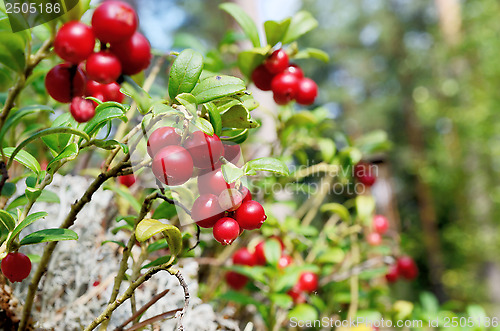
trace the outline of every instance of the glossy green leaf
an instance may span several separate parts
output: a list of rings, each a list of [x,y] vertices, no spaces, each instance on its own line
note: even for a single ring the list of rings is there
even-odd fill
[[[0,63],[13,70],[17,72],[22,72],[25,66],[25,41],[21,35],[14,33],[6,31],[0,31]]]
[[[162,256],[147,264],[146,264],[140,268],[142,269],[146,269],[157,266],[167,263],[172,260],[172,257],[168,255],[165,256]]]
[[[58,154],[66,147],[70,140],[72,135],[70,134],[65,134],[59,133],[61,134],[51,135],[45,136],[41,138],[44,143],[53,151]],[[63,113],[55,119],[51,125],[51,127],[76,127],[77,123],[72,117],[70,113]]]
[[[173,63],[170,70],[168,86],[168,92],[171,99],[173,99],[178,95],[184,93],[190,93],[198,82],[200,76],[203,68],[203,58],[201,54],[191,49],[186,49],[179,54]]]
[[[17,236],[22,230],[34,222],[41,218],[47,217],[48,213],[46,212],[37,212],[27,216],[23,221],[16,226],[12,232],[12,233],[8,240],[7,245],[8,246],[10,246],[10,244]]]
[[[263,63],[272,47],[268,45],[268,46],[260,48],[255,48],[241,52],[238,55],[237,63],[240,70],[246,77],[250,77],[254,69],[259,65]]]
[[[188,93],[183,93],[176,96],[175,100],[185,107],[188,112],[194,117],[198,116],[197,115],[197,103],[196,99],[192,94]]]
[[[264,247],[264,251],[267,263],[274,266],[278,266],[277,265],[282,253],[282,250],[281,245],[279,241],[275,239],[270,239],[265,242]]]
[[[125,248],[126,247],[125,243],[124,243],[120,241],[110,240],[106,240],[102,242],[101,245],[103,245],[107,243],[112,243],[116,244],[121,247]]]
[[[1,193],[1,195],[7,197],[11,197],[16,191],[16,186],[14,183],[10,182],[6,182],[3,187]]]
[[[281,308],[286,309],[290,307],[293,303],[293,301],[291,297],[287,294],[279,293],[274,293],[270,295],[270,300],[277,306]]]
[[[4,124],[0,131],[0,141],[2,141],[6,133],[9,129],[17,124],[23,118],[28,115],[33,114],[38,112],[47,111],[52,113],[55,111],[51,107],[43,105],[35,105],[31,106],[25,107],[11,113]]]
[[[264,29],[266,34],[267,42],[269,45],[273,46],[282,40],[286,33],[290,24],[291,20],[292,19],[288,18],[280,22],[274,21],[268,21],[264,22]]]
[[[236,181],[241,178],[244,174],[243,170],[231,164],[222,164],[221,168],[223,175],[225,181],[230,184]]]
[[[156,208],[152,216],[153,219],[170,219],[175,216],[177,215],[177,210],[175,205],[170,203],[166,201],[164,201]]]
[[[294,55],[293,59],[303,59],[314,58],[322,61],[326,63],[329,62],[330,58],[328,54],[324,51],[319,49],[313,48],[304,48],[306,49],[302,49]]]
[[[127,123],[127,118],[124,111],[123,107],[119,107],[115,104],[103,103],[96,108],[96,113],[94,117],[85,125],[84,130],[90,137],[98,133],[101,128],[108,122],[114,119],[119,119]]]
[[[149,112],[154,103],[153,100],[149,94],[129,76],[125,76],[125,81],[126,82],[122,83],[120,91],[129,97],[136,102],[137,108],[142,115],[144,115]],[[115,103],[119,107],[123,107],[123,105]],[[108,102],[104,103],[108,105]],[[96,113],[98,110],[96,107]]]
[[[236,77],[229,76],[223,75],[217,75],[215,76],[209,77],[203,80],[193,89],[192,93],[195,97],[198,105],[200,104],[211,101],[215,99],[234,94],[241,91],[245,90],[245,86],[244,82],[240,79]]]
[[[4,210],[0,210],[0,220],[7,230],[11,231],[15,228],[15,224],[16,222],[13,216],[8,212]]]
[[[221,140],[226,141],[230,141],[239,144],[243,143],[248,138],[249,134],[249,130],[247,129],[227,129],[222,131],[222,133]]]
[[[137,225],[136,232],[136,238],[139,242],[143,242],[149,239],[155,235],[173,226],[172,225],[163,223],[157,220],[153,219],[144,219]]]
[[[338,263],[342,262],[345,256],[344,252],[341,248],[337,247],[331,247],[333,248],[329,248],[320,254],[317,259],[316,258],[317,263]]]
[[[47,229],[34,232],[26,236],[20,241],[20,245],[28,245],[41,243],[46,242],[60,241],[71,240],[78,240],[78,235],[74,231],[67,229],[54,228],[52,229]]]
[[[162,232],[165,237],[168,244],[170,250],[173,255],[176,256],[182,251],[183,242],[182,241],[182,235],[180,231],[177,227],[171,225],[166,229],[162,231]]]
[[[312,16],[312,14],[306,11],[300,11],[292,17],[290,24],[286,33],[283,39],[283,44],[287,44],[292,42],[296,40],[305,34],[316,28],[318,24],[317,20]]]
[[[205,119],[200,117],[196,118],[196,119],[193,124],[199,129],[205,133],[211,136],[213,136],[214,132],[214,128],[213,128],[211,123]]]
[[[319,315],[317,310],[312,306],[308,304],[300,304],[296,306],[288,313],[288,317],[291,319],[293,318],[297,320],[304,321],[313,321],[318,319]]]
[[[341,204],[337,203],[326,203],[328,204],[324,204],[320,207],[321,212],[331,212],[337,214],[343,221],[348,222],[350,221],[351,217],[349,212],[347,208]]]
[[[287,176],[289,175],[289,171],[287,166],[280,160],[275,158],[265,157],[264,158],[260,158],[247,162],[243,168],[245,175],[256,175],[256,171],[265,171],[272,172]]]
[[[252,119],[248,110],[244,106],[240,104],[241,105],[236,105],[232,107],[228,110],[221,114],[222,126],[226,127],[235,128],[255,128],[259,127],[259,123]]]
[[[160,240],[156,241],[148,245],[147,250],[149,253],[168,248],[168,244],[165,238]]]
[[[39,202],[55,203],[59,203],[60,202],[59,198],[57,194],[47,189],[44,189],[41,193],[37,200]],[[7,211],[12,210],[18,207],[23,206],[29,202],[28,197],[24,194],[23,194],[11,202],[6,208]]]
[[[204,106],[207,111],[209,115],[209,119],[212,126],[216,135],[220,137],[221,136],[222,128],[222,121],[221,116],[217,108],[212,102],[209,102],[204,104]]]
[[[327,163],[330,163],[333,159],[336,153],[336,147],[335,143],[332,139],[326,138],[318,138],[317,141],[323,160]]]
[[[260,42],[259,35],[257,27],[251,17],[247,15],[243,9],[239,6],[235,4],[231,3],[223,3],[218,7],[225,11],[233,17],[238,23],[245,34],[252,43],[254,47],[260,47]]]
[[[79,149],[77,144],[76,143],[72,143],[69,145],[60,153],[53,159],[51,160],[47,166],[47,172],[53,174],[56,169],[61,160],[71,160],[75,159],[78,154]]]
[[[9,158],[11,158],[15,151],[16,153],[14,157],[14,161],[15,160],[25,166],[31,170],[37,175],[39,175],[41,170],[40,164],[38,162],[35,157],[34,157],[29,153],[27,151],[21,150],[16,151],[16,149],[12,147],[6,147],[8,148],[4,148],[4,154]]]

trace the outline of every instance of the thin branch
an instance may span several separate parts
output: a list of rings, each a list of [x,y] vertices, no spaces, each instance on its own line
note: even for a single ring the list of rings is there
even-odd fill
[[[185,206],[181,203],[175,200],[169,198],[162,194],[158,193],[157,192],[157,197],[171,204],[173,204],[181,208],[189,215],[191,215],[191,211]]]
[[[383,263],[387,265],[390,265],[394,263],[394,258],[390,256],[380,257],[371,259],[359,264],[344,272],[340,273],[332,273],[328,276],[321,279],[320,285],[323,286],[331,282],[340,282],[348,279],[353,276],[357,276],[364,271],[371,269],[380,264]]]
[[[126,331],[132,331],[139,330],[143,328],[156,322],[161,321],[165,319],[182,310],[182,308],[177,308],[179,309],[172,310],[155,316],[133,326],[125,330]]]
[[[199,245],[200,241],[200,237],[201,229],[199,225],[197,223],[196,225],[197,229],[196,233],[196,237],[197,241],[196,241],[195,245],[190,248],[189,248],[188,252],[194,249]]]

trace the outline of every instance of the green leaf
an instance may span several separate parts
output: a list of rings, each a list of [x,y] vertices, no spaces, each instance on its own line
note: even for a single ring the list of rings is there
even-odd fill
[[[222,121],[221,116],[217,108],[212,102],[204,103],[204,107],[207,111],[209,115],[210,122],[213,128],[216,135],[220,137],[221,136],[222,128]]]
[[[266,259],[266,260],[270,265],[277,266],[279,260],[281,256],[281,245],[279,241],[275,239],[270,239],[265,242],[264,247],[264,251]]]
[[[28,245],[41,243],[46,242],[60,241],[71,240],[78,240],[78,235],[74,231],[67,229],[54,228],[52,229],[47,229],[34,232],[30,234],[25,237],[20,241],[20,245]]]
[[[317,310],[312,306],[308,304],[300,304],[296,306],[289,312],[288,317],[290,319],[294,318],[294,319],[302,321],[312,321],[317,320],[319,316]]]
[[[254,47],[260,47],[260,41],[257,27],[251,17],[247,15],[243,9],[239,6],[235,4],[231,3],[224,3],[220,5],[219,4],[219,8],[225,11],[229,14],[235,19],[242,29],[244,33],[249,39],[252,43]]]
[[[15,160],[28,168],[38,175],[40,174],[41,168],[38,162],[35,157],[34,157],[26,151],[22,150],[18,151],[17,151],[15,156],[14,157]],[[8,147],[4,149],[4,153],[7,157],[11,158],[15,150],[16,149],[12,147]]]
[[[170,70],[168,86],[168,91],[169,95],[172,100],[178,95],[184,93],[190,93],[197,83],[203,68],[203,58],[201,54],[191,49],[186,49],[179,54],[173,63]]]
[[[165,238],[160,240],[156,241],[148,245],[147,250],[149,253],[163,249],[164,249],[168,248],[168,244]]]
[[[439,312],[439,303],[437,299],[432,293],[426,292],[422,292],[420,295],[420,301],[423,309],[425,313],[429,315],[434,316]]]
[[[312,15],[312,14],[306,11],[300,11],[292,17],[290,24],[286,33],[282,40],[283,44],[287,44],[292,42],[296,40],[303,35],[314,29],[318,26],[318,22]]]
[[[168,256],[163,256],[158,258],[151,262],[141,267],[141,269],[147,269],[152,267],[161,265],[171,261],[172,257],[167,255]]]
[[[156,208],[152,216],[153,219],[170,219],[175,216],[177,215],[177,210],[175,205],[170,203],[166,201],[164,201]]]
[[[280,293],[272,293],[270,297],[271,301],[276,305],[281,308],[286,309],[290,307],[292,305],[293,301],[291,297],[289,295]]]
[[[89,121],[87,123],[84,128],[84,131],[90,136],[97,134],[99,130],[103,127],[110,121],[114,119],[119,119],[127,123],[127,118],[125,114],[124,109],[120,104],[110,102],[106,102],[96,107],[96,113],[94,117]]]
[[[268,281],[265,276],[265,274],[269,267],[252,266],[252,267],[240,265],[234,265],[226,268],[229,270],[231,270],[248,277],[251,279],[267,285]]]
[[[257,128],[260,124],[252,119],[249,112],[243,105],[239,104],[232,107],[221,115],[222,123],[222,127],[239,128]]]
[[[129,149],[128,145],[124,144],[113,139],[109,140],[98,139],[94,139],[90,142],[97,147],[107,150],[111,150],[115,149],[116,146],[120,146],[125,154],[129,154]]]
[[[162,232],[165,237],[168,244],[170,250],[173,255],[176,256],[182,251],[182,246],[183,244],[182,239],[182,235],[180,231],[177,227],[171,225],[166,229],[162,231]]]
[[[284,127],[288,128],[294,125],[302,126],[309,125],[314,125],[318,122],[314,115],[311,112],[307,111],[302,111],[292,115],[286,122]]]
[[[153,219],[144,219],[137,225],[136,232],[136,238],[139,242],[143,242],[149,239],[155,235],[173,226],[169,224],[165,224],[157,220]]]
[[[337,247],[331,247],[333,248],[329,248],[319,255],[316,261],[319,263],[338,263],[342,262],[345,256],[344,252],[341,248]]]
[[[347,208],[341,204],[337,203],[328,203],[321,206],[321,212],[331,212],[337,214],[343,221],[348,222],[350,221],[351,217],[349,212]]]
[[[229,184],[230,184],[236,181],[241,178],[244,174],[243,170],[231,164],[222,164],[221,168],[223,175],[225,181]]]
[[[71,138],[71,134],[59,134],[55,135],[51,135],[42,137],[42,141],[52,150],[56,153],[60,153],[67,145]],[[57,117],[53,122],[51,127],[76,127],[77,123],[72,117],[70,113],[64,113]]]
[[[1,193],[1,195],[7,197],[11,197],[16,191],[16,186],[15,184],[10,182],[6,182],[3,187]]]
[[[135,211],[139,213],[141,209],[141,203],[132,195],[128,189],[122,187],[124,187],[125,186],[106,185],[105,187],[104,185],[104,190],[110,190],[116,193],[130,203],[130,204]]]
[[[356,202],[356,208],[358,216],[363,222],[366,225],[370,225],[371,223],[373,213],[375,209],[375,202],[372,196],[357,196],[356,199],[355,204]]]
[[[274,21],[268,21],[264,22],[264,29],[266,34],[267,42],[269,45],[273,46],[282,40],[286,33],[291,22],[290,17],[280,22]]]
[[[121,247],[125,248],[126,247],[125,243],[124,243],[120,241],[110,240],[106,240],[101,243],[101,246],[107,243],[112,243],[116,244]]]
[[[15,239],[22,230],[34,222],[41,218],[47,217],[48,213],[46,212],[37,212],[27,216],[24,220],[15,227],[10,236],[7,242],[7,246],[10,246],[11,242]]]
[[[289,172],[288,167],[280,160],[273,158],[268,157],[258,158],[259,159],[252,160],[246,163],[243,169],[245,175],[255,175],[257,171],[263,171],[274,172],[283,175],[288,176]]]
[[[47,172],[53,174],[57,167],[60,161],[65,160],[63,159],[71,160],[75,159],[78,154],[79,149],[77,144],[76,143],[72,143],[66,147],[62,152],[53,159],[51,160],[47,166]]]
[[[234,94],[241,91],[245,90],[245,86],[244,82],[240,79],[236,77],[229,76],[223,75],[218,75],[210,77],[203,80],[193,89],[192,93],[195,97],[198,104],[206,103],[215,99]]]
[[[214,130],[211,123],[205,119],[200,117],[197,117],[193,124],[199,129],[205,133],[211,136],[213,136],[214,132]]]
[[[12,231],[15,227],[15,222],[16,224],[14,217],[8,212],[4,210],[0,210],[0,220],[7,230]]]
[[[222,133],[221,140],[226,141],[230,141],[240,145],[242,143],[248,138],[249,134],[249,130],[247,129],[226,129],[228,130],[223,130]]]
[[[240,70],[246,77],[250,77],[254,69],[258,66],[263,63],[268,55],[269,51],[271,50],[271,46],[268,46],[260,48],[255,48],[241,52],[238,55],[237,63]]]
[[[43,105],[35,105],[33,106],[25,107],[11,113],[7,119],[4,125],[0,131],[0,141],[2,141],[8,129],[15,125],[24,117],[31,114],[43,111],[49,111],[54,114],[54,110],[51,107]]]
[[[17,72],[22,72],[25,66],[25,41],[21,35],[14,33],[6,31],[0,31],[0,63],[4,64],[7,67]]]
[[[37,200],[39,202],[55,203],[59,203],[60,202],[59,198],[56,193],[46,189],[44,189],[41,193]],[[21,206],[23,206],[29,202],[29,201],[27,197],[25,193],[14,200],[7,206],[6,210],[11,210]]]
[[[319,146],[322,157],[325,162],[330,163],[335,155],[336,151],[336,146],[334,141],[328,138],[318,138],[317,141],[318,146]]]
[[[313,48],[304,48],[306,49],[302,49],[292,57],[295,59],[302,59],[315,58],[322,61],[326,63],[329,62],[330,58],[328,54],[324,51],[319,49]]]
[[[198,116],[197,115],[197,104],[196,99],[192,94],[188,93],[183,93],[176,96],[175,100],[185,107],[188,112],[194,117]]]
[[[121,92],[129,97],[136,102],[139,112],[143,115],[148,113],[153,104],[153,100],[150,95],[129,76],[125,76],[125,82],[121,85],[122,87],[120,90]],[[123,105],[119,104],[120,103],[115,103],[116,106],[123,108]],[[107,102],[103,104],[109,104]],[[96,107],[96,111],[98,110]]]
[[[368,133],[364,135],[360,138],[355,141],[355,146],[358,147],[363,155],[367,155],[376,153],[380,152],[384,152],[388,151],[391,147],[391,143],[389,140],[386,132],[381,130],[377,130]]]

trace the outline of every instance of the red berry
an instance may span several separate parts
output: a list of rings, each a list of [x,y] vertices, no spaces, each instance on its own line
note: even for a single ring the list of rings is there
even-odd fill
[[[265,242],[263,241],[256,245],[256,246],[254,250],[254,255],[258,266],[259,265],[265,265],[267,262],[264,249]]]
[[[252,74],[251,78],[257,88],[264,91],[270,91],[271,89],[271,82],[274,76],[274,75],[269,72],[263,64],[255,68]]]
[[[295,98],[297,102],[302,105],[309,105],[313,103],[318,93],[318,88],[316,83],[312,79],[308,78],[302,78],[299,82],[298,89]]]
[[[230,271],[226,273],[225,278],[229,286],[235,290],[240,290],[247,284],[248,280],[249,279],[245,276],[233,271]]]
[[[151,58],[151,48],[148,40],[140,33],[136,32],[131,38],[123,42],[111,44],[110,50],[120,59],[123,74],[132,75],[139,73],[149,66]]]
[[[266,60],[264,64],[265,64],[266,69],[272,74],[278,74],[284,71],[288,67],[289,63],[289,59],[287,53],[282,49],[278,49],[273,52]]]
[[[217,170],[204,173],[198,176],[198,188],[200,194],[214,194],[218,196],[226,189],[230,188],[234,188],[234,183],[228,184],[225,180],[221,169],[217,169]]]
[[[233,218],[227,217],[223,217],[217,221],[213,227],[213,235],[215,239],[223,245],[227,245],[232,244],[234,240],[238,237],[240,232],[240,228],[237,222]]]
[[[297,304],[301,304],[306,302],[307,301],[303,291],[295,286],[286,293],[292,298],[294,303]]]
[[[244,202],[252,200],[252,195],[250,191],[246,187],[242,186],[241,185],[240,190],[241,194],[243,198],[242,202]]]
[[[397,262],[398,273],[402,276],[408,280],[412,280],[416,278],[418,275],[418,268],[416,264],[412,258],[408,256],[403,256],[398,259]]]
[[[181,140],[181,136],[177,133],[173,127],[165,126],[166,127],[161,127],[152,132],[147,142],[147,151],[150,156],[154,157],[158,151],[167,146],[174,145],[179,145]]]
[[[317,290],[318,286],[318,276],[314,273],[306,271],[301,274],[298,281],[297,286],[300,289],[307,292],[313,292]]]
[[[285,72],[278,75],[274,77],[272,81],[271,86],[273,92],[273,96],[276,103],[282,105],[286,104],[295,98],[297,94],[299,87],[299,83],[300,81],[295,74]]]
[[[399,276],[399,273],[397,265],[391,265],[388,272],[385,276],[387,281],[390,283],[394,283],[398,280]]]
[[[86,96],[93,96],[98,94],[103,95],[104,95],[104,84],[101,84],[93,80],[87,80],[86,84],[85,93]]]
[[[293,261],[293,259],[288,255],[282,255],[279,260],[278,263],[278,267],[282,269],[286,267],[292,263]]]
[[[291,64],[282,72],[286,73],[290,73],[295,75],[298,79],[302,79],[304,76],[302,69],[297,65],[295,64]]]
[[[218,197],[212,194],[203,194],[198,197],[195,201],[192,208],[191,212],[191,216],[194,221],[201,227],[205,228],[209,228],[213,227],[216,222],[223,217],[224,211],[220,207],[218,201]]]
[[[157,152],[153,160],[152,169],[155,176],[163,183],[167,185],[180,185],[189,180],[193,172],[193,161],[189,153],[183,148],[179,146],[171,145],[164,148]]]
[[[95,114],[95,105],[93,101],[79,97],[75,97],[72,101],[70,106],[70,110],[71,114],[76,121],[80,123],[86,122],[93,118]]]
[[[72,22],[65,23],[57,32],[54,42],[54,51],[63,60],[76,64],[83,61],[89,57],[94,50],[95,42],[95,36],[90,26],[77,21],[70,21]]]
[[[251,200],[243,203],[236,211],[235,216],[236,219],[241,228],[248,230],[251,230],[260,228],[266,219],[265,211],[261,204],[255,201]]]
[[[253,266],[257,264],[257,262],[255,256],[246,248],[242,248],[235,252],[232,258],[233,262],[233,264],[242,265]]]
[[[239,145],[234,143],[223,142],[223,147],[224,151],[223,155],[225,159],[234,164],[236,164],[240,157],[241,153],[241,149]]]
[[[386,217],[382,215],[375,215],[373,219],[373,227],[374,231],[380,234],[382,234],[386,233],[389,227],[389,223]]]
[[[1,268],[2,272],[9,281],[14,282],[20,282],[29,276],[31,269],[31,262],[29,258],[25,255],[16,251],[15,253],[9,253],[1,262]]]
[[[236,210],[241,206],[243,198],[240,192],[237,190],[233,188],[229,188],[222,191],[218,198],[219,204],[222,209],[222,210],[226,211],[231,212]]]
[[[62,103],[70,103],[74,97],[81,96],[84,94],[86,81],[85,75],[81,69],[68,63],[63,63],[55,66],[48,72],[45,78],[45,86],[48,93],[53,99]]]
[[[367,242],[372,246],[377,246],[381,244],[382,240],[381,234],[377,232],[372,232],[367,235]]]
[[[223,154],[223,146],[218,136],[214,134],[213,136],[208,135],[201,131],[196,131],[185,140],[184,145],[185,147],[192,156],[194,165],[199,168],[205,169],[210,168],[215,171],[215,165],[219,159]]]
[[[92,28],[97,38],[103,42],[119,42],[124,41],[132,37],[137,28],[138,20],[135,10],[129,4],[119,1],[106,1],[97,7],[92,16]]]
[[[375,170],[371,164],[364,162],[359,162],[354,168],[354,174],[356,178],[357,178],[359,182],[367,186],[371,186],[375,183],[376,179],[376,177]]]
[[[136,180],[134,175],[132,174],[127,175],[119,176],[119,180],[120,184],[127,186],[125,187],[130,187],[135,184]]]
[[[107,51],[101,51],[93,54],[89,56],[86,62],[86,68],[87,74],[89,78],[98,82],[102,84],[108,84],[114,82],[120,75],[122,70],[120,61],[117,56]]]
[[[120,86],[117,82],[113,82],[108,84],[104,84],[103,89],[104,101],[113,101],[121,103],[123,100],[125,96],[124,94],[120,92]]]

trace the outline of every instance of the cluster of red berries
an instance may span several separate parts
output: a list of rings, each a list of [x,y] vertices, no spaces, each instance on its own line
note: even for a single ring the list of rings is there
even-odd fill
[[[120,85],[116,82],[122,74],[131,75],[139,73],[148,67],[151,59],[151,51],[149,42],[144,36],[136,31],[138,24],[138,18],[134,9],[127,4],[119,1],[106,1],[97,7],[92,17],[92,27],[78,21],[67,22],[58,30],[54,42],[54,50],[57,55],[66,62],[57,65],[49,71],[45,79],[45,87],[52,98],[62,103],[71,103],[70,111],[77,122],[86,122],[94,116],[96,103],[82,97],[91,96],[102,101],[111,101],[122,102],[124,97],[120,90]],[[100,51],[94,52],[96,39],[100,41]]]
[[[313,103],[318,93],[318,89],[317,85],[312,79],[305,77],[301,68],[294,64],[290,64],[288,54],[282,49],[278,49],[273,52],[265,61],[254,70],[251,77],[256,87],[264,91],[272,91],[275,102],[280,105],[284,105],[293,100],[302,105],[309,105]]]
[[[286,293],[293,299],[295,304],[304,303],[307,301],[306,293],[312,293],[318,289],[318,276],[314,273],[309,271],[305,271],[300,274],[296,284]],[[233,265],[251,266],[267,264],[264,248],[265,242],[263,241],[255,246],[253,253],[247,248],[242,248],[235,252],[232,258]],[[233,271],[226,272],[225,278],[228,285],[235,290],[241,290],[248,282],[248,277]],[[279,240],[282,248],[282,254],[278,262],[278,268],[284,269],[293,263],[292,257],[284,253],[285,248],[283,243],[279,238],[273,237],[278,240]]]
[[[377,246],[381,244],[382,240],[382,235],[388,231],[389,227],[389,223],[386,217],[382,215],[375,215],[373,218],[372,224],[372,228],[373,232],[370,232],[367,236],[367,241],[370,245],[375,246]]]
[[[375,169],[376,170],[372,164],[365,162],[362,161],[357,163],[354,167],[354,175],[357,180],[364,185],[371,187],[375,183],[377,178]]]
[[[220,156],[235,164],[240,159],[241,151],[239,145],[231,143],[222,143],[218,135],[211,136],[201,131],[190,133],[181,146],[181,137],[173,127],[165,126],[157,129],[149,136],[147,144],[148,154],[153,158],[152,170],[156,178],[161,182],[170,186],[183,184],[192,177],[197,177],[197,182],[200,195],[194,202],[191,212],[191,218],[202,228],[213,228],[214,238],[224,245],[230,244],[245,230],[259,229],[267,217],[261,204],[251,199],[252,195],[246,187],[242,186],[236,187],[234,183],[228,184],[222,174]]]
[[[418,268],[416,264],[412,258],[408,256],[403,256],[398,258],[395,264],[390,267],[388,272],[385,277],[389,283],[393,283],[397,281],[400,276],[407,280],[414,280],[418,275]]]
[[[2,272],[5,276],[11,282],[21,282],[30,275],[31,269],[31,262],[28,256],[24,254],[17,252],[10,252],[6,257],[2,259],[1,264],[1,268]]]

